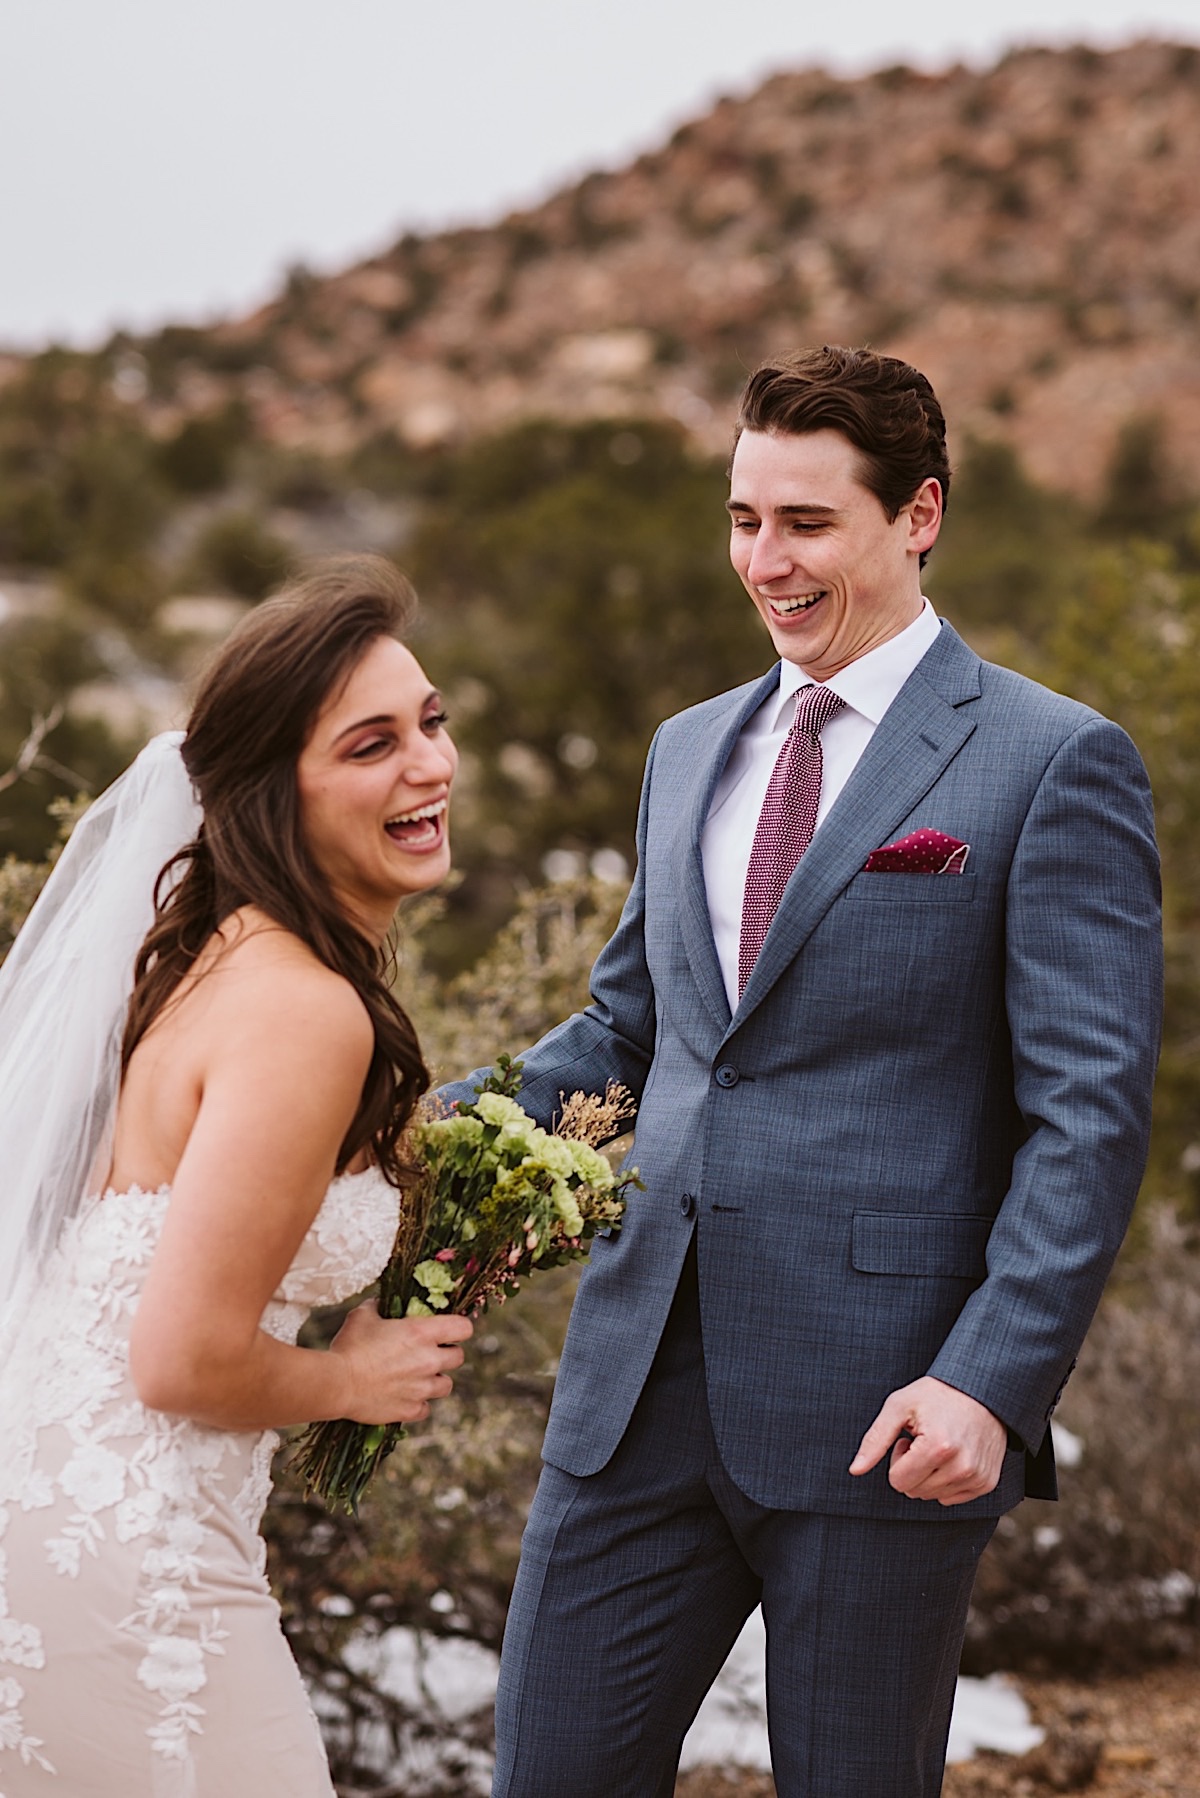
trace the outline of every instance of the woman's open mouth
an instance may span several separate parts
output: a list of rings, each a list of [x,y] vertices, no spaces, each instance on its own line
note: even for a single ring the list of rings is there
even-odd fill
[[[425,852],[438,848],[444,840],[448,803],[445,797],[439,800],[386,820],[385,832],[394,843],[410,852]]]

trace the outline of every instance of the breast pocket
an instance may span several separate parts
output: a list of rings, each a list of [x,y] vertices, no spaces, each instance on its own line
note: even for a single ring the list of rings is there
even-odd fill
[[[971,903],[977,890],[975,877],[967,872],[960,875],[881,872],[860,873],[849,883],[844,895],[849,901],[888,905],[907,904],[926,904],[943,905]]]

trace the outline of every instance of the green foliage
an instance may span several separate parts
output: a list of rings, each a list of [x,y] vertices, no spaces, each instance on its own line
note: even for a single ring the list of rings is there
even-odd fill
[[[10,853],[0,861],[0,963],[7,953],[33,905],[72,829],[88,802],[84,795],[72,799],[61,798],[51,802],[49,813],[57,829],[56,840],[45,860],[38,862],[23,860]]]
[[[102,790],[128,760],[129,745],[118,740],[100,720],[75,716],[66,703],[74,690],[103,671],[90,635],[78,621],[61,613],[22,614],[0,626],[0,855],[41,864],[55,838],[55,826],[47,809],[54,798]]]
[[[185,495],[205,494],[225,488],[231,477],[234,458],[246,435],[247,419],[245,408],[235,402],[214,413],[187,419],[174,435],[158,446],[157,463],[161,475],[177,493]]]
[[[636,797],[648,742],[662,717],[763,670],[772,656],[759,622],[728,567],[722,470],[693,456],[678,433],[660,424],[594,423],[573,428],[532,424],[475,446],[450,466],[404,559],[425,599],[427,661],[450,696],[456,734],[468,758],[465,800],[456,810],[456,844],[469,875],[455,903],[459,916],[479,906],[498,916],[473,870],[486,864],[499,904],[507,899],[500,880],[537,879],[546,852],[563,848],[586,856],[610,846],[631,857]]]
[[[427,899],[413,903],[401,942],[398,985],[419,1032],[425,1056],[436,1080],[455,1079],[475,1067],[492,1063],[503,1044],[514,1053],[536,1041],[546,1029],[586,1002],[589,970],[615,928],[625,896],[623,886],[592,877],[521,890],[512,915],[471,968],[444,982],[431,973],[429,949],[444,911],[444,900]]]
[[[0,961],[6,954],[34,903],[49,873],[49,863],[24,860],[9,854],[0,863]]]
[[[241,333],[231,336],[201,327],[169,324],[154,336],[138,339],[138,349],[144,361],[152,391],[159,395],[169,395],[175,390],[180,374],[189,367],[202,369],[215,375],[236,375],[271,361],[273,351],[269,328],[254,336]]]
[[[197,541],[187,571],[187,577],[195,584],[252,601],[261,600],[286,577],[292,559],[287,546],[263,525],[255,514],[248,510],[222,513],[204,529]]]
[[[1061,602],[1077,579],[1085,544],[1083,510],[1069,497],[1047,491],[1031,483],[1009,445],[996,441],[969,441],[954,477],[945,525],[927,568],[926,589],[936,605],[965,630],[1003,628],[1036,642],[1051,625]]]
[[[1096,528],[1107,537],[1151,539],[1168,542],[1184,552],[1200,550],[1200,543],[1193,544],[1188,528],[1196,513],[1197,497],[1187,492],[1181,473],[1172,463],[1166,447],[1162,419],[1151,414],[1131,417],[1119,432],[1106,474],[1105,489],[1096,514]]]
[[[1182,573],[1171,551],[1143,542],[1119,552],[1093,552],[1083,564],[1076,590],[1063,601],[1038,651],[1025,659],[1026,671],[1053,687],[1088,702],[1129,731],[1145,759],[1152,783],[1163,868],[1167,984],[1163,1050],[1156,1090],[1155,1128],[1146,1190],[1160,1197],[1189,1198],[1188,1157],[1200,1138],[1200,664],[1200,576]]]
[[[110,587],[104,570],[135,565],[146,558],[164,514],[164,498],[157,479],[153,444],[114,397],[97,361],[53,350],[30,360],[21,377],[0,391],[0,563],[62,569],[69,582],[85,585],[89,578],[101,597]]]
[[[259,480],[264,502],[304,513],[319,513],[334,505],[341,496],[346,481],[342,467],[319,455],[303,451],[287,452],[274,451],[269,457],[260,456]]]

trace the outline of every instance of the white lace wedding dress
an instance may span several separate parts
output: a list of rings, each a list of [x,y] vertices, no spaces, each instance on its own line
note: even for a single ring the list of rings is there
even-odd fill
[[[333,1790],[318,1730],[264,1576],[265,1548],[257,1529],[268,1497],[274,1433],[221,1431],[147,1409],[139,1402],[128,1373],[129,1328],[171,1195],[135,1189],[89,1200],[68,1226],[0,1369],[0,1798],[329,1798]],[[338,1177],[261,1322],[274,1337],[292,1342],[310,1306],[348,1298],[374,1278],[391,1251],[398,1197],[376,1171]]]

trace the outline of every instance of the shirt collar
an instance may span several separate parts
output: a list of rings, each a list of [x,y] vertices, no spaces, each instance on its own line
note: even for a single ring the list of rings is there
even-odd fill
[[[926,597],[919,615],[908,627],[853,662],[825,683],[852,709],[877,725],[938,635],[941,623]],[[777,726],[786,705],[802,687],[815,683],[796,663],[782,661],[779,692],[773,719]]]

